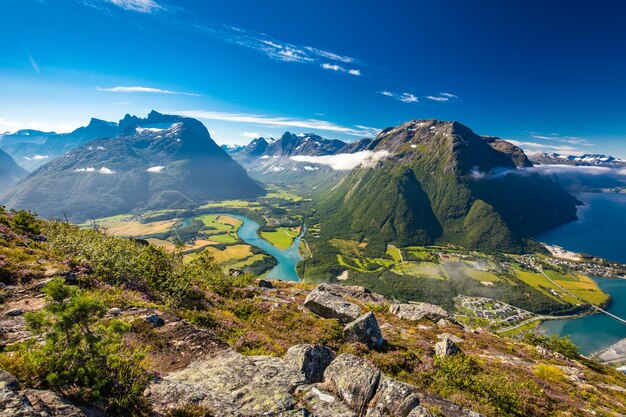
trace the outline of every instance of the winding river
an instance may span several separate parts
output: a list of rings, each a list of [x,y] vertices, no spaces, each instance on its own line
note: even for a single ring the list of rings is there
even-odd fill
[[[222,214],[242,220],[244,224],[239,228],[237,232],[239,236],[244,242],[261,249],[273,256],[279,263],[264,276],[269,279],[277,279],[289,281],[300,281],[296,269],[297,264],[301,258],[299,254],[300,237],[295,238],[290,247],[284,250],[279,249],[258,235],[258,231],[260,227],[258,223],[244,216],[227,213]]]

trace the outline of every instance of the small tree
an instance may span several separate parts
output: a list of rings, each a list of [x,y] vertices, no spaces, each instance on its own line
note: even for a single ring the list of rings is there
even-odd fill
[[[41,228],[40,223],[38,219],[36,214],[29,211],[23,210],[18,210],[14,215],[9,224],[12,229],[17,233],[29,236],[35,236],[40,234]]]
[[[106,309],[100,300],[84,293],[78,288],[65,285],[62,279],[58,278],[48,283],[44,289],[49,303],[42,311],[26,314],[27,325],[34,334],[44,338],[42,344],[35,339],[12,347],[13,352],[0,356],[0,364],[16,375],[24,384],[38,388],[50,388],[78,401],[92,404],[97,403],[111,415],[144,415],[147,411],[147,404],[142,394],[150,378],[144,367],[144,353],[125,346],[122,335],[130,329],[129,324],[117,319],[102,322]]]

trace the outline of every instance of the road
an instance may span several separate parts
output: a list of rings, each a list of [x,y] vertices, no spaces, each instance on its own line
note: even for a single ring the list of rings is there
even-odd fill
[[[546,274],[541,266],[539,266],[538,269],[540,273],[554,285],[562,291],[567,294],[580,301],[584,304],[588,304],[586,302],[570,292],[561,286],[553,280]],[[622,324],[626,324],[626,320],[607,311],[601,308],[591,304],[590,305],[599,312],[605,314],[614,319],[622,323]]]

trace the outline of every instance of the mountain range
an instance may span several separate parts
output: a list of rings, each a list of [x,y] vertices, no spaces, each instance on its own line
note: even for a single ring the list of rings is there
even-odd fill
[[[530,159],[536,164],[551,165],[591,166],[595,166],[613,168],[626,168],[626,160],[621,159],[611,156],[599,154],[566,155],[562,155],[558,153],[537,153],[530,155]]]
[[[264,191],[257,183],[250,179],[243,168],[212,140],[207,129],[197,120],[185,117],[165,115],[153,111],[144,119],[128,115],[114,126],[118,136],[90,141],[39,168],[19,183],[4,197],[7,207],[30,208],[47,217],[64,215],[72,220],[77,221],[130,212],[134,210],[177,208],[191,207],[210,199],[250,198],[261,195]]]
[[[101,138],[116,137],[120,132],[118,123],[92,118],[87,126],[80,127],[70,133],[58,134],[54,132],[45,132],[34,130],[20,130],[14,133],[0,134],[0,148],[8,153],[24,168],[31,171],[61,155],[94,139]]]

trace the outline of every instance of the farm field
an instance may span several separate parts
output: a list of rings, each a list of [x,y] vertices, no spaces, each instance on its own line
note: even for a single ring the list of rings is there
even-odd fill
[[[290,247],[294,239],[298,236],[300,232],[300,228],[289,228],[281,227],[270,232],[264,231],[260,232],[261,237],[263,238],[279,249],[284,250]]]

